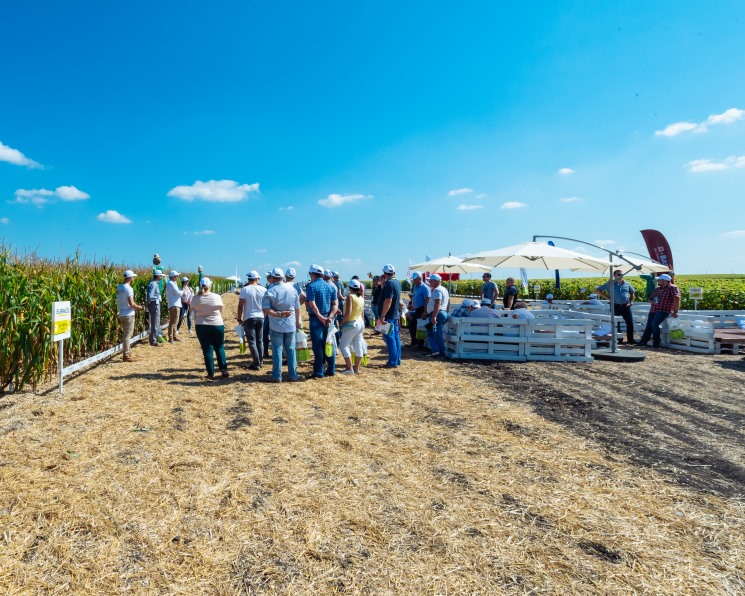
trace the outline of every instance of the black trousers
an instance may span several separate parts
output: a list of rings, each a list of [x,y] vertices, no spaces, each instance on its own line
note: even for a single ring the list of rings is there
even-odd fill
[[[614,304],[614,315],[622,317],[625,323],[627,331],[627,339],[628,343],[633,343],[634,339],[634,324],[631,309],[631,305]],[[620,333],[620,322],[617,325],[617,329]]]
[[[411,345],[415,345],[424,346],[424,340],[417,340],[416,336],[417,328],[417,322],[422,316],[424,312],[425,306],[422,306],[415,309],[414,313],[410,314],[407,313],[407,323],[411,339]]]
[[[265,318],[252,318],[243,321],[243,326],[247,341],[254,365],[259,367],[263,365],[264,350],[263,329]]]

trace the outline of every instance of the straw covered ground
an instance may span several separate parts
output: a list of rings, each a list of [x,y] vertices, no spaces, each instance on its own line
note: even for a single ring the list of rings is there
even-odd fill
[[[744,466],[742,356],[711,357],[652,352],[646,362],[620,369],[615,364],[479,364],[432,361],[407,349],[403,366],[394,371],[383,369],[382,342],[370,335],[371,363],[360,376],[275,385],[265,382],[266,374],[246,370],[232,331],[229,335],[230,380],[206,384],[197,340],[182,331],[182,342],[157,349],[142,345],[133,350],[138,362],[125,365],[120,357],[69,380],[63,398],[54,391],[0,396],[0,586],[6,594],[70,593],[349,594],[741,594],[745,592],[745,516],[741,475]],[[234,327],[235,296],[226,296],[227,324]]]

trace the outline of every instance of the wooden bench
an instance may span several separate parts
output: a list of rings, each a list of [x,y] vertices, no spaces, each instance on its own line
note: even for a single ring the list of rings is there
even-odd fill
[[[715,353],[720,354],[723,346],[727,346],[732,352],[735,355],[739,354],[741,345],[745,348],[745,330],[730,328],[724,329],[715,329],[714,331]]]

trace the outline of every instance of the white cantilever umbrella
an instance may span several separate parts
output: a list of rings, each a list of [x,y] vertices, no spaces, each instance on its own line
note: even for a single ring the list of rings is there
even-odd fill
[[[225,278],[227,280],[238,282],[241,282],[242,280],[239,276],[235,275],[234,276],[230,276]]]
[[[641,258],[634,256],[623,254],[623,259],[616,255],[612,255],[613,263],[609,267],[609,262],[605,260],[605,267],[604,274],[609,275],[613,270],[618,269],[622,270],[627,274],[647,274],[668,272],[670,267],[654,261]]]
[[[465,263],[463,259],[455,256],[447,256],[408,266],[409,270],[421,271],[425,271],[433,273],[460,273],[464,274],[473,273],[483,273],[490,272],[492,267],[471,263]]]
[[[476,253],[464,259],[464,264],[481,265],[490,267],[533,268],[552,270],[557,269],[565,269],[577,271],[592,271],[601,273],[607,270],[609,262],[577,252],[550,245],[544,242],[527,242],[522,244]]]

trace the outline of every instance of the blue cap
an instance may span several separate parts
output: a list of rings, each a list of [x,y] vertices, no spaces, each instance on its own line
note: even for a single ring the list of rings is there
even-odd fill
[[[429,278],[431,282],[432,281],[441,281],[442,279],[440,275],[435,273],[436,274],[431,274]]]

